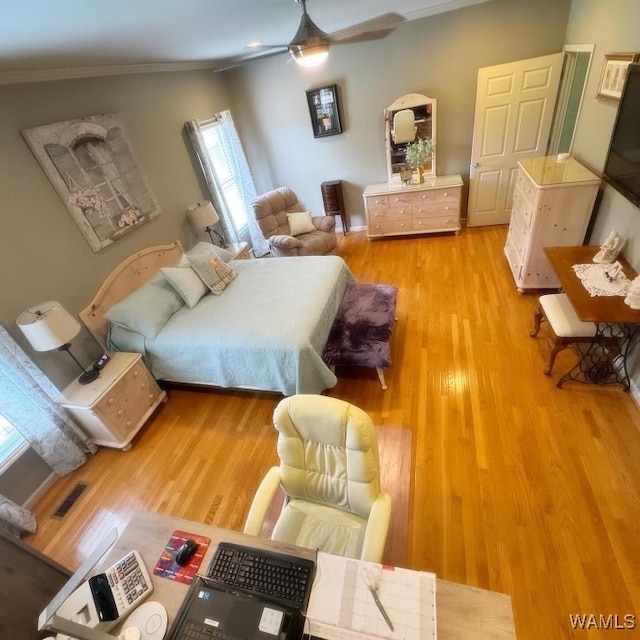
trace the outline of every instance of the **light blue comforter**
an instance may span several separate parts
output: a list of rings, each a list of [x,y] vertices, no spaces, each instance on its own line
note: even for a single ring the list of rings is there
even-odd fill
[[[232,261],[230,265],[239,275],[219,297],[208,293],[192,310],[184,306],[171,317],[154,340],[146,340],[141,336],[111,328],[110,342],[119,349],[141,351],[155,378],[162,380],[210,385],[228,388],[246,388],[280,392],[286,395],[298,393],[318,393],[335,385],[338,380],[320,357],[346,287],[354,278],[343,260],[335,256],[321,256]]]

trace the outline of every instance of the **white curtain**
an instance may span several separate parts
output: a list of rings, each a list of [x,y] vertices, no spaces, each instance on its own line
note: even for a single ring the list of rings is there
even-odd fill
[[[217,138],[224,160],[230,167],[245,212],[249,234],[254,255],[258,257],[269,253],[269,247],[260,230],[251,208],[251,202],[258,196],[248,162],[237,133],[230,111],[224,110],[209,121],[191,121],[186,123],[185,127],[201,167],[206,182],[218,209],[227,240],[237,242],[240,238],[237,229],[225,200],[219,177],[209,156],[203,135],[203,128],[215,127]]]
[[[11,536],[18,537],[27,532],[31,533],[35,533],[37,526],[35,517],[31,512],[23,507],[16,504],[4,496],[0,494],[0,531]]]
[[[58,476],[64,476],[85,463],[87,453],[94,453],[98,449],[75,424],[65,412],[52,400],[59,392],[22,350],[4,328],[0,326],[0,412],[27,441],[34,450],[53,470]]]

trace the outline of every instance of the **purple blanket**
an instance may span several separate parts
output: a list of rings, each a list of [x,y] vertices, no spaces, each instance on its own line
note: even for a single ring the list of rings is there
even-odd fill
[[[391,364],[389,343],[395,317],[395,309],[398,290],[396,286],[373,284],[350,284],[347,288],[340,308],[336,317],[323,353],[323,358],[328,365],[353,365],[382,368],[388,368]]]

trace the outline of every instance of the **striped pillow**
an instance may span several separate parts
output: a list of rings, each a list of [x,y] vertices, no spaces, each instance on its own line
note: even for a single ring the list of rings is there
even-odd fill
[[[203,260],[189,259],[191,266],[196,273],[207,287],[216,295],[221,295],[227,286],[237,277],[237,273],[223,261],[214,257]]]

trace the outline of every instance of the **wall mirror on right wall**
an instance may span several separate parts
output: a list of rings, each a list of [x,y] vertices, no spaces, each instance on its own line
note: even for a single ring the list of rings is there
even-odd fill
[[[421,94],[413,93],[402,96],[386,108],[384,113],[388,182],[401,182],[401,172],[407,170],[405,154],[407,145],[419,138],[433,140],[434,150],[430,159],[423,169],[425,174],[436,175],[436,100]]]

